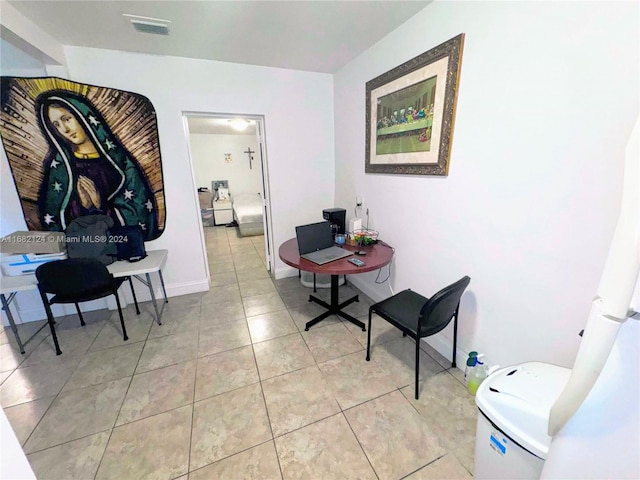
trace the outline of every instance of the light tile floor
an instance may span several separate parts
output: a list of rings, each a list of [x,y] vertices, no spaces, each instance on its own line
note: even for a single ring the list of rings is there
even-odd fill
[[[263,237],[238,238],[234,228],[206,228],[207,247],[212,283],[208,293],[170,298],[160,327],[152,321],[150,304],[145,304],[139,317],[130,306],[125,310],[129,341],[123,342],[116,313],[104,310],[86,314],[87,326],[81,328],[75,315],[63,318],[57,326],[63,355],[55,356],[47,327],[21,356],[9,329],[0,334],[0,401],[39,479],[248,479],[467,479],[472,477],[476,413],[473,398],[465,391],[461,371],[449,368],[449,362],[425,344],[421,358],[421,399],[414,401],[414,343],[381,319],[374,320],[372,362],[365,362],[366,333],[334,316],[304,332],[304,323],[323,311],[307,299],[311,289],[302,286],[297,277],[273,281],[265,269]],[[346,308],[353,315],[365,320],[371,300],[361,294],[361,301]],[[38,325],[26,323],[20,329],[26,337]],[[354,286],[341,286],[341,296],[353,295]],[[328,290],[319,290],[318,295],[328,299]]]

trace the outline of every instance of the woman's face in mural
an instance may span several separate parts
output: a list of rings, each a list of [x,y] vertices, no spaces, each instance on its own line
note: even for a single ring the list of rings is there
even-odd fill
[[[87,140],[87,136],[85,130],[78,122],[75,116],[68,110],[62,107],[51,106],[48,110],[48,114],[50,122],[57,130],[61,136],[70,142],[75,145],[83,145]]]

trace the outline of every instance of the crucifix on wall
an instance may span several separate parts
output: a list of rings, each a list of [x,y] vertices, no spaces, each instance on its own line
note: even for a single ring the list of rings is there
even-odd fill
[[[243,153],[247,153],[249,157],[249,161],[250,169],[252,169],[252,164],[253,156],[252,154],[257,152],[253,151],[252,151],[250,147],[248,147],[248,150],[243,152]]]

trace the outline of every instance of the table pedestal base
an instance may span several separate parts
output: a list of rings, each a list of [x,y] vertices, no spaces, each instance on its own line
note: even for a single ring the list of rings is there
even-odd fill
[[[337,315],[360,327],[362,331],[366,331],[365,324],[341,310],[353,302],[359,302],[358,294],[342,303],[339,303],[338,287],[339,279],[339,275],[331,275],[331,305],[312,295],[309,296],[309,301],[317,303],[328,310],[305,324],[305,331],[308,331],[310,327],[318,323],[331,315]]]

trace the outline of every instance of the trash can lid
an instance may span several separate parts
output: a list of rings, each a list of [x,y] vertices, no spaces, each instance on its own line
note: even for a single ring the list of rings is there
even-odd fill
[[[551,438],[546,434],[550,409],[569,380],[571,369],[540,362],[529,362],[498,370],[488,377],[480,386],[476,394],[476,403],[481,412],[492,422],[521,446],[540,458],[546,459]]]

